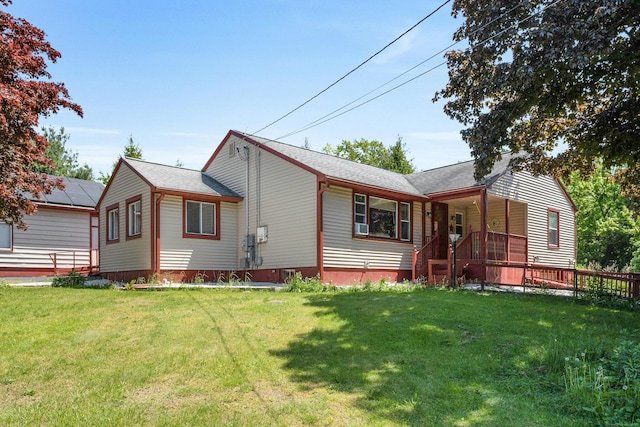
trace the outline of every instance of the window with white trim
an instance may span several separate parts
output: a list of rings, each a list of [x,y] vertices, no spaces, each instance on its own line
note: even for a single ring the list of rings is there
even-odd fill
[[[407,241],[411,241],[411,203],[404,202],[356,193],[354,196],[354,234],[360,236],[367,236]]]
[[[463,213],[459,212],[455,212],[455,233],[459,235],[459,237],[464,237],[464,228]]]
[[[410,235],[411,231],[410,220],[410,209],[411,205],[408,203],[402,202],[401,205],[400,215],[401,229],[400,238],[404,241],[408,241],[412,239]]]
[[[559,212],[554,210],[548,210],[548,247],[555,248],[559,247]]]
[[[119,239],[119,212],[118,208],[107,210],[107,241],[115,241]]]
[[[186,218],[185,225],[187,234],[193,234],[211,236],[216,236],[216,205],[212,203],[193,201],[188,200],[186,203]]]
[[[0,250],[12,250],[12,232],[13,228],[11,224],[4,222],[0,222]]]
[[[139,236],[141,233],[141,200],[138,200],[128,204],[127,208],[128,214],[128,236]]]

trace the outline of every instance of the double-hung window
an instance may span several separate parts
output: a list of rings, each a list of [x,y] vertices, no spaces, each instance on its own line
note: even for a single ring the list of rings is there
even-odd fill
[[[354,198],[354,234],[357,236],[365,236],[407,241],[411,241],[411,204],[369,195],[355,193]]]
[[[119,212],[118,205],[108,207],[106,210],[107,226],[107,243],[113,243],[119,241]]]
[[[141,197],[137,197],[127,201],[127,237],[132,238],[141,237],[141,223],[142,219],[141,214]]]
[[[411,205],[408,203],[402,202],[400,211],[401,229],[400,237],[402,241],[407,241],[411,240],[410,233],[411,233],[410,210]]]
[[[459,237],[463,237],[464,235],[464,227],[463,214],[459,212],[455,212],[455,232]]]
[[[13,238],[12,237],[12,224],[7,223],[3,222],[0,222],[0,251],[11,251],[12,249]]]
[[[211,238],[216,237],[216,204],[214,203],[187,200],[185,203],[185,233],[187,237],[199,237],[199,236]]]
[[[559,248],[559,211],[550,209],[548,211],[548,244],[549,248]]]

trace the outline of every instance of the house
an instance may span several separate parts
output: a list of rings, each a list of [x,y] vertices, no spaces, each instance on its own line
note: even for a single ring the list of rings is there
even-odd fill
[[[96,205],[105,187],[100,183],[72,178],[63,178],[64,189],[54,188],[51,194],[42,195],[40,201],[35,197],[29,197],[38,205],[38,212],[27,219],[28,230],[21,230],[10,224],[0,222],[0,277],[48,276],[67,273],[73,270],[86,274],[98,273],[98,216]]]
[[[345,284],[384,280],[391,281],[413,280],[420,276],[432,281],[446,275],[451,261],[449,234],[459,234],[457,274],[483,280],[520,281],[517,268],[532,262],[565,268],[575,257],[575,208],[560,182],[550,177],[535,177],[525,172],[514,172],[507,166],[508,156],[494,167],[494,172],[480,183],[474,181],[472,161],[409,175],[404,175],[302,148],[230,130],[201,170],[192,170],[121,158],[98,204],[100,223],[101,275],[122,281],[154,275],[192,280],[196,275],[213,280],[246,273],[255,281],[282,281],[296,272],[308,277],[319,275],[325,283]]]

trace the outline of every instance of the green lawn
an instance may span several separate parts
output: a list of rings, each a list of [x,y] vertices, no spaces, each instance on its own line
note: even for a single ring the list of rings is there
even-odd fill
[[[313,294],[200,290],[152,292],[55,288],[29,289],[0,288],[0,425],[122,425],[293,426],[297,425],[394,426],[575,426],[585,422],[568,410],[563,379],[565,357],[585,353],[593,357],[611,349],[622,337],[623,329],[635,329],[640,313],[590,307],[559,297],[432,290],[405,292],[334,292]]]

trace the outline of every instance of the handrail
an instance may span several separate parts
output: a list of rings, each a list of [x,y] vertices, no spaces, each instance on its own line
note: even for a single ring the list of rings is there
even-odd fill
[[[71,265],[71,270],[78,270],[78,269],[91,271],[95,267],[92,262],[92,257],[94,249],[87,249],[85,250],[75,250],[51,252],[47,254],[52,262],[53,266],[54,274],[58,275],[58,269],[64,267],[59,267],[59,264]],[[77,254],[87,254],[87,262],[79,262]],[[71,259],[66,259],[60,260],[58,256],[71,253]],[[68,266],[63,268],[69,268]]]

